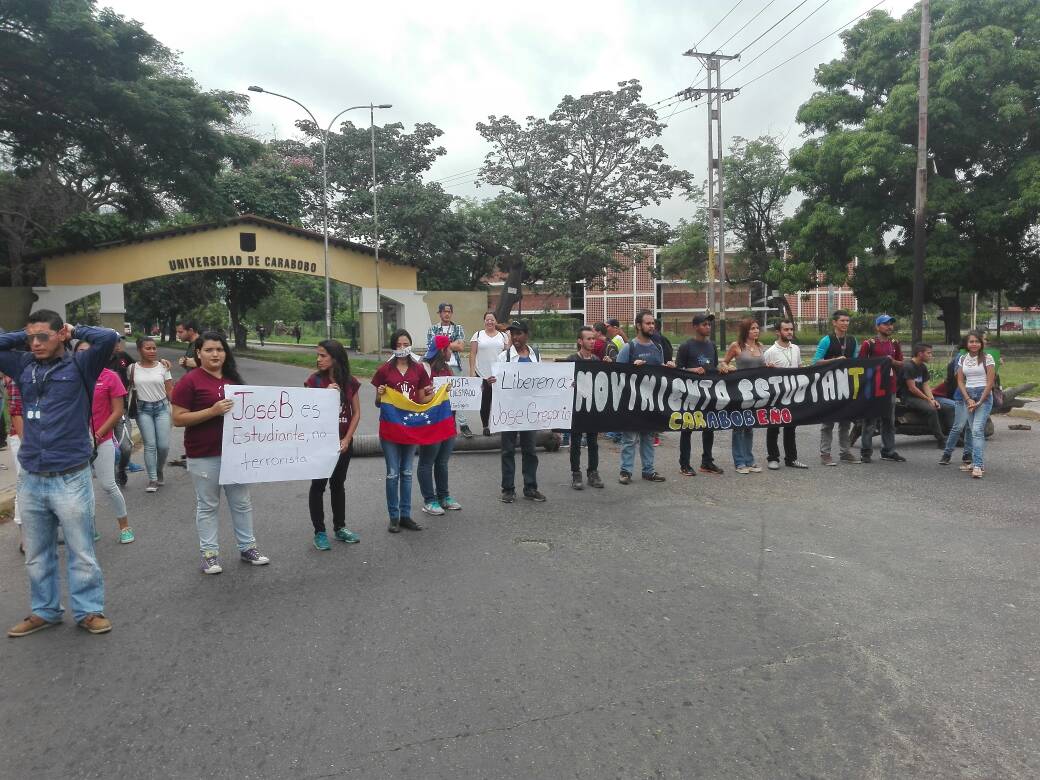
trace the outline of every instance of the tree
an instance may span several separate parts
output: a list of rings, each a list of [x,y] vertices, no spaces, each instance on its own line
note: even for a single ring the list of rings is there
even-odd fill
[[[508,116],[492,116],[476,128],[491,147],[480,173],[480,181],[509,191],[495,199],[506,222],[506,245],[512,254],[522,259],[531,275],[556,291],[568,291],[572,283],[582,278],[595,278],[614,265],[613,252],[626,243],[662,243],[669,231],[665,223],[642,216],[642,209],[690,189],[691,175],[668,164],[662,145],[650,142],[661,135],[664,128],[656,113],[642,102],[639,81],[620,82],[618,91],[603,91],[579,97],[566,96],[547,119],[529,117],[524,127]]]
[[[493,271],[497,260],[506,253],[498,239],[502,230],[502,215],[496,201],[476,201],[458,199],[450,210],[444,212],[436,230],[436,245],[429,261],[420,266],[420,283],[423,288],[433,290],[476,290],[485,287],[484,279]]]
[[[947,341],[957,341],[960,328],[960,292],[1009,289],[1009,297],[1037,295],[1028,270],[1038,263],[1035,232],[1040,216],[1040,109],[1036,85],[1040,80],[1040,9],[1033,0],[932,0],[933,25],[930,58],[928,237],[925,286],[926,298],[942,307]],[[897,20],[877,10],[843,34],[844,57],[818,67],[815,80],[822,89],[799,109],[798,119],[813,136],[790,157],[795,186],[808,196],[785,227],[795,256],[839,282],[846,277],[845,265],[854,255],[862,259],[853,283],[858,295],[880,300],[895,290],[905,312],[912,281],[919,13],[916,8]]]
[[[46,172],[79,201],[81,210],[116,209],[135,221],[162,218],[172,205],[195,210],[213,202],[215,176],[227,160],[244,160],[256,153],[258,144],[233,132],[235,117],[246,109],[246,98],[230,92],[203,92],[183,71],[177,57],[137,24],[106,9],[98,10],[93,0],[11,0],[0,5],[0,149],[17,172]],[[21,258],[16,243],[8,242],[7,251],[13,284],[21,283]]]
[[[683,279],[696,288],[702,287],[707,277],[707,265],[709,244],[704,216],[703,213],[691,223],[681,219],[676,230],[677,236],[675,240],[668,244],[659,252],[661,278],[672,279]]]
[[[772,263],[783,259],[783,247],[779,229],[783,218],[783,206],[793,187],[788,176],[786,157],[775,138],[768,136],[749,141],[738,136],[733,138],[724,168],[726,224],[727,230],[739,241],[741,258],[750,278],[764,280]]]
[[[127,320],[136,326],[143,327],[158,323],[163,333],[169,336],[173,334],[177,320],[216,301],[218,292],[210,277],[191,273],[186,273],[141,280],[127,284],[124,289]],[[207,326],[218,326],[224,323],[210,322]]]

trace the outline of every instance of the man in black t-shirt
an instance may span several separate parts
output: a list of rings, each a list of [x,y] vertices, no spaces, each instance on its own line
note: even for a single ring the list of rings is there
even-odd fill
[[[717,348],[709,338],[714,318],[713,314],[698,314],[693,317],[694,336],[679,346],[676,358],[676,367],[698,375],[720,373]],[[706,427],[702,434],[702,453],[700,471],[707,474],[721,475],[723,471],[713,460],[714,431]],[[680,435],[679,457],[681,473],[686,476],[695,476],[696,472],[690,463],[692,430],[683,429]],[[725,373],[725,369],[720,372]]]
[[[582,437],[584,436],[587,444],[588,457],[587,466],[587,482],[590,487],[603,488],[604,484],[598,473],[599,454],[598,449],[598,434],[594,432],[575,432],[569,442],[572,479],[572,488],[580,491],[584,488],[580,466]],[[578,351],[567,356],[564,360],[568,362],[587,361],[597,361],[601,359],[595,354],[596,331],[592,327],[584,326],[578,332]]]
[[[899,392],[904,406],[924,416],[930,431],[935,437],[939,447],[944,447],[946,438],[942,431],[939,416],[940,404],[933,396],[929,383],[929,373],[928,364],[933,356],[932,345],[920,343],[914,345],[912,359],[905,362],[900,370],[899,385]]]

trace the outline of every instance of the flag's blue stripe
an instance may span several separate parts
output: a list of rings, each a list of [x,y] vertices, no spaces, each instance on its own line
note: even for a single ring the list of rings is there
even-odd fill
[[[382,403],[380,407],[381,411],[380,419],[394,424],[414,427],[437,423],[451,416],[450,402],[446,400],[440,404],[429,409],[424,414],[400,409],[388,403]]]

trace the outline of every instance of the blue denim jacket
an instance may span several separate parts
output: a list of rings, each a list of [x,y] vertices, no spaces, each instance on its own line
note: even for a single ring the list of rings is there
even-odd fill
[[[62,471],[87,462],[91,457],[93,446],[89,423],[92,403],[91,393],[101,371],[110,360],[118,335],[111,329],[82,326],[75,329],[73,338],[85,340],[91,344],[91,349],[76,353],[66,352],[56,360],[39,363],[27,349],[24,331],[16,331],[0,334],[0,371],[11,377],[18,386],[23,398],[23,437],[18,457],[22,469],[34,473]],[[32,381],[34,366],[36,370],[36,382]]]

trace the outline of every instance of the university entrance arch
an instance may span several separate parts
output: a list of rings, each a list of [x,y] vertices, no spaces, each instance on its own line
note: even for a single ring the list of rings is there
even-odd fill
[[[221,270],[268,272],[324,277],[323,236],[319,233],[247,214],[217,223],[197,224],[144,234],[131,239],[101,245],[85,250],[57,250],[39,255],[45,266],[46,286],[32,289],[37,296],[36,308],[49,308],[65,315],[68,304],[85,296],[100,293],[102,323],[121,332],[125,314],[123,285],[134,281],[177,274],[209,274]],[[360,348],[367,353],[376,351],[380,342],[377,330],[377,305],[381,304],[385,312],[384,321],[393,321],[415,333],[424,333],[431,319],[423,294],[417,290],[417,270],[381,253],[378,269],[381,302],[376,301],[376,264],[374,250],[368,246],[329,237],[329,278],[361,288]]]

